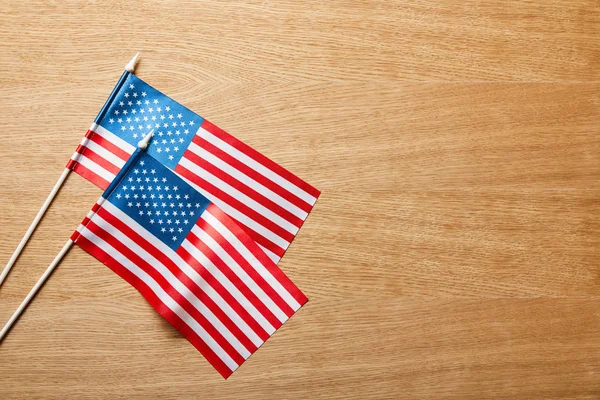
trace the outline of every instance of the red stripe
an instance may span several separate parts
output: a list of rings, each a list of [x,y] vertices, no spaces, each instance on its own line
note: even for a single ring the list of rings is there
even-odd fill
[[[250,252],[256,256],[259,262],[265,266],[265,267],[296,300],[301,306],[309,300],[300,290],[263,251],[259,248],[255,242],[251,240],[249,236],[244,234],[243,230],[229,218],[224,218],[225,213],[219,208],[213,204],[211,204],[207,207],[206,211],[211,213],[216,218],[223,223],[230,232],[235,235]]]
[[[201,127],[221,139],[256,161],[300,188],[311,195],[316,198],[320,195],[320,191],[268,158],[228,133],[206,120],[204,120]]]
[[[91,170],[79,163],[75,163],[75,164],[72,168],[72,170],[87,180],[91,182],[100,188],[104,190],[111,184],[109,182]]]
[[[250,277],[273,301],[289,318],[293,314],[293,310],[289,306],[250,264],[234,247],[234,246],[203,218],[200,218],[196,225],[219,244]],[[228,217],[223,212],[221,216],[228,219]],[[210,248],[204,246],[211,252]],[[260,304],[268,310],[262,303]],[[273,318],[278,321],[274,315]],[[214,206],[212,203],[209,207]],[[221,221],[219,222],[223,223],[226,221]],[[242,234],[246,235],[244,231]]]
[[[131,154],[124,150],[122,148],[106,139],[99,134],[95,134],[91,135],[90,139],[94,142],[101,146],[126,162],[128,160]],[[88,132],[96,133],[92,131],[88,131]]]
[[[90,148],[79,145],[75,151],[93,161],[97,164],[115,175],[117,175],[120,170],[120,168],[96,153],[92,150]]]
[[[223,287],[219,281],[193,256],[183,247],[179,247],[176,252],[182,259],[204,278],[209,285],[214,288],[224,300],[246,323],[259,337],[261,340],[266,341],[269,337],[269,335],[237,300],[233,296],[227,289]]]
[[[180,165],[177,165],[174,171],[185,177],[207,192],[210,193],[219,200],[224,202],[236,209],[289,243],[293,240],[294,235],[284,229],[269,219],[263,216],[237,199],[231,196],[202,178]],[[190,151],[189,150],[184,155],[185,158]]]
[[[84,237],[80,236],[76,243],[83,249],[99,260],[139,291],[155,310],[164,318],[168,321],[190,341],[194,346],[224,378],[228,378],[233,372],[227,366],[205,343],[190,327],[164,304],[144,282],[108,254]]]
[[[212,261],[212,262],[229,280],[269,322],[276,330],[281,324],[276,318],[256,296],[232,270],[198,237],[191,231],[186,238],[190,243]]]
[[[264,186],[285,199],[307,213],[311,210],[313,206],[283,187],[269,179],[269,178],[253,169],[236,158],[225,152],[199,135],[195,135],[192,141],[196,144],[247,176],[253,179]]]
[[[155,269],[152,265],[148,263],[128,247],[115,238],[107,231],[92,221],[90,221],[86,228],[107,243],[154,279],[167,294],[201,326],[238,365],[242,364],[245,360],[222,334],[217,330],[215,326],[208,321],[193,305],[168,282],[166,278]]]
[[[158,249],[122,221],[112,215],[106,209],[102,208],[98,211],[98,215],[114,227],[120,231],[162,263],[193,293],[194,293],[244,346],[250,353],[254,352],[257,348],[225,313],[209,296],[168,257]],[[260,330],[265,336],[264,341],[269,336],[260,326],[257,333],[261,339]],[[200,274],[214,289],[214,285],[206,279],[205,274]],[[215,288],[218,293],[220,291]]]
[[[286,220],[299,228],[304,221],[268,198],[259,193],[253,189],[199,156],[189,149],[185,155],[187,159],[200,166],[211,174],[222,180],[227,184],[243,193],[263,206]]]
[[[240,227],[258,244],[272,252],[280,258],[284,255],[286,250],[280,247],[241,222],[232,217],[229,217]]]

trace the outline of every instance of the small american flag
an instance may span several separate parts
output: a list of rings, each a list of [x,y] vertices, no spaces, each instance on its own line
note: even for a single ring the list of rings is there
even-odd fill
[[[234,219],[274,262],[278,262],[292,241],[314,205],[320,192],[312,186],[255,150],[152,87],[131,73],[126,72],[119,82],[67,166],[85,178],[102,188],[106,188],[135,149],[135,144],[152,128],[157,134],[148,150],[149,154],[184,178],[212,202]]]
[[[244,231],[224,212],[154,157],[138,151],[125,165],[73,235],[72,240],[106,265],[137,289],[157,311],[185,336],[226,379],[234,371],[297,310],[307,301],[306,297]]]

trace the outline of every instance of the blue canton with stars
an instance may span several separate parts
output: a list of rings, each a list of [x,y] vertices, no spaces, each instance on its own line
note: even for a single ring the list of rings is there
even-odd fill
[[[107,200],[117,207],[174,250],[179,247],[210,202],[181,178],[147,153],[141,153],[128,170],[123,169],[116,178],[117,184],[107,190],[112,191]]]
[[[104,117],[95,122],[112,133],[118,136],[134,146],[153,128],[155,132],[155,136],[146,152],[173,170],[176,166],[204,119],[149,85],[131,73],[122,85],[113,102],[109,105]]]

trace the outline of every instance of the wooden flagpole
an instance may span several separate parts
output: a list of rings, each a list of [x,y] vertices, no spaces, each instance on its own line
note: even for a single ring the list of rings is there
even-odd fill
[[[0,286],[1,286],[6,277],[39,223],[71,171],[70,167],[65,169],[56,183],[42,206],[23,237],[0,275]],[[134,72],[139,57],[139,53],[137,53],[125,67],[125,72],[101,111],[96,119],[97,120],[102,118],[118,91],[119,87],[125,80],[126,76]],[[77,162],[79,156],[78,152],[73,161]],[[82,144],[85,145],[90,138],[85,138],[86,143]]]
[[[69,239],[48,267],[10,318],[0,332],[0,343],[16,321],[29,304],[33,298],[75,242],[70,237]],[[103,202],[107,199],[117,186],[120,181],[141,154],[146,150],[153,135],[154,130],[151,130],[138,144],[138,150],[130,158],[127,164],[122,168],[120,172],[97,202],[98,206],[102,206]],[[95,212],[90,211],[87,216],[90,221]]]

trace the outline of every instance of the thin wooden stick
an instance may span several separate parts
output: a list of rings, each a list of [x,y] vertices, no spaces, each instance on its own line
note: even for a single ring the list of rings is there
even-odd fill
[[[0,343],[4,337],[25,309],[56,267],[73,244],[75,242],[70,238],[37,282],[15,312],[8,321],[0,332]],[[152,129],[143,139],[138,142],[138,148],[130,157],[130,158],[97,202],[99,208],[109,198],[111,193],[115,190],[119,183],[141,155],[142,153],[146,151],[153,136],[154,130]],[[91,210],[86,217],[90,220],[96,213]]]
[[[1,287],[6,277],[33,233],[56,195],[64,183],[71,170],[70,168],[66,168],[61,175],[31,224],[0,275],[0,285]],[[121,78],[118,85],[123,83],[127,76],[126,75],[134,72],[136,64],[139,58],[139,53],[136,54],[125,67],[126,72]],[[108,107],[116,95],[117,89],[115,88],[100,113],[96,118],[97,121],[102,118]],[[90,140],[86,137],[84,142],[81,143],[84,148]],[[74,160],[76,163],[80,155],[81,154],[77,153]]]
[[[29,227],[4,269],[0,275],[0,286],[1,286],[13,265],[25,246],[31,236],[59,190],[65,181],[71,170],[67,168],[65,169],[56,183],[32,222]]]
[[[16,320],[20,317],[21,314],[33,298],[65,255],[74,243],[70,238],[37,282],[5,325],[0,333],[0,343],[11,328]]]

